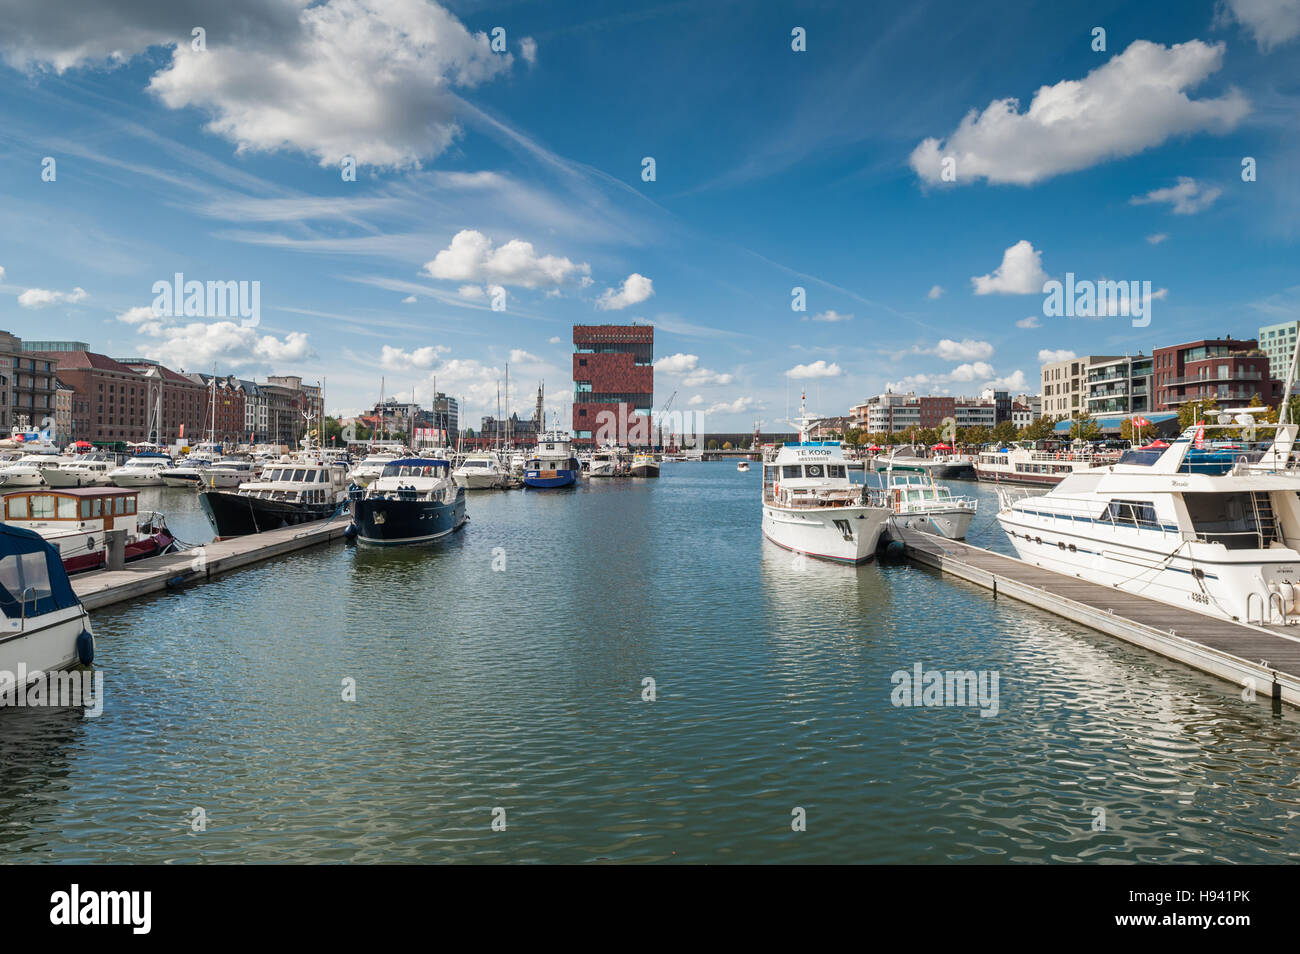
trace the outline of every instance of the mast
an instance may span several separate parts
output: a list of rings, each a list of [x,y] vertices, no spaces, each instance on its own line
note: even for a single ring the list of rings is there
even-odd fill
[[[506,423],[506,446],[509,447],[510,439],[510,419],[509,384],[509,366],[508,361],[505,364],[505,395],[506,399],[505,403]]]

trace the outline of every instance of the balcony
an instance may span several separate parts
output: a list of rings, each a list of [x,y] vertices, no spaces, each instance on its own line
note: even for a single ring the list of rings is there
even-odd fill
[[[1188,385],[1210,385],[1235,381],[1256,381],[1264,379],[1265,375],[1261,371],[1241,369],[1231,369],[1228,375],[1224,376],[1188,377],[1177,377],[1161,383],[1165,386]]]

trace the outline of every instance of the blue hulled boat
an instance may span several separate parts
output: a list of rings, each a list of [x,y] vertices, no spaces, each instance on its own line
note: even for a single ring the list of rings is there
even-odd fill
[[[460,529],[466,521],[465,492],[451,477],[449,461],[443,459],[411,457],[395,459],[384,465],[381,475],[362,490],[357,490],[352,499],[353,527],[360,542],[381,545],[417,544],[436,540]]]
[[[526,486],[541,489],[550,489],[570,486],[576,482],[580,473],[581,465],[571,450],[569,437],[558,432],[547,432],[542,435],[536,448],[524,465],[524,482]]]

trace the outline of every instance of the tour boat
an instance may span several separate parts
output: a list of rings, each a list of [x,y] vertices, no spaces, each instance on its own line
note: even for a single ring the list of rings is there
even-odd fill
[[[364,487],[381,475],[385,467],[394,460],[398,459],[400,455],[393,453],[377,453],[366,456],[354,467],[348,475],[349,480],[356,485]]]
[[[168,455],[157,452],[145,452],[129,458],[122,466],[110,472],[108,476],[117,487],[163,486],[162,471],[172,467],[172,460]]]
[[[466,490],[452,477],[448,460],[424,457],[410,457],[391,460],[379,476],[365,488],[354,492],[352,498],[352,525],[359,541],[367,544],[390,545],[425,543],[444,537],[460,529],[466,521]]]
[[[896,465],[887,470],[884,476],[886,496],[890,512],[887,535],[897,538],[896,530],[913,530],[935,534],[950,539],[963,540],[977,511],[978,502],[974,497],[953,496],[949,488],[935,482],[930,473],[907,470],[905,465]]]
[[[801,416],[797,425],[800,441],[773,449],[764,459],[761,493],[762,505],[762,532],[767,539],[788,550],[826,560],[856,564],[873,558],[890,513],[877,493],[864,485],[851,484],[840,441],[808,441],[808,429],[817,422],[808,417],[801,397]]]
[[[34,531],[11,525],[0,525],[0,643],[0,696],[7,702],[20,687],[19,680],[28,681],[43,675],[89,664],[94,660],[95,641],[88,614],[75,594],[57,550]]]
[[[345,464],[340,461],[327,461],[310,454],[300,454],[294,457],[283,456],[279,462],[268,465],[258,478],[242,484],[234,491],[210,489],[200,492],[200,502],[218,538],[246,535],[328,518],[337,513],[347,500],[348,477]]]
[[[137,509],[138,492],[112,487],[24,490],[3,495],[4,523],[37,532],[58,550],[65,568],[70,573],[99,568],[106,563],[106,531],[125,528],[124,558],[128,561],[163,553],[175,542],[161,514]]]
[[[660,476],[660,464],[655,458],[653,454],[635,454],[630,469],[631,477],[648,478],[656,478]]]
[[[1018,447],[983,450],[977,456],[974,468],[977,479],[988,482],[1042,485],[1056,485],[1071,474],[1116,462],[1121,454],[1117,451],[1096,451],[1088,447],[1066,447],[1053,451]]]
[[[509,480],[509,473],[495,454],[487,452],[468,454],[452,474],[455,484],[467,489],[499,489],[505,487]]]
[[[1068,476],[1048,493],[1031,496],[1000,489],[1001,506],[998,519],[1021,560],[1217,617],[1239,621],[1286,624],[1300,624],[1300,483],[1289,462],[1298,426],[1284,423],[1261,461],[1259,454],[1241,454],[1233,463],[1217,451],[1211,460],[1197,456],[1196,444],[1203,444],[1204,426],[1188,428],[1164,450],[1134,450],[1115,463]]]
[[[569,436],[556,432],[546,432],[541,437],[531,457],[526,461],[523,480],[526,486],[539,489],[554,489],[573,485],[578,478],[580,466],[571,450]]]

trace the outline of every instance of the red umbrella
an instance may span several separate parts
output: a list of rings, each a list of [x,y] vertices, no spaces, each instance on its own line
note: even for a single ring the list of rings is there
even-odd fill
[[[1158,439],[1140,449],[1161,449],[1166,448],[1170,445]]]
[[[93,446],[90,442],[82,440],[75,442],[74,446],[81,447],[89,447]]]
[[[945,443],[940,443],[932,446],[932,450],[953,450],[952,446]]]
[[[872,444],[866,450],[873,451],[878,451],[884,449],[880,445]]]

